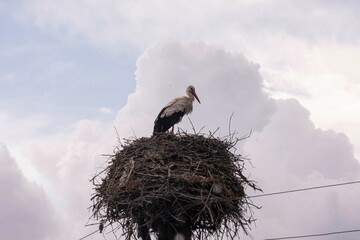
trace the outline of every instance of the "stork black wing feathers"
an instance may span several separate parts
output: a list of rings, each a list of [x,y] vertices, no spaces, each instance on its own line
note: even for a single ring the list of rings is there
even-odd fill
[[[174,125],[180,121],[185,114],[185,111],[179,111],[175,112],[168,116],[165,116],[161,117],[162,113],[166,110],[166,107],[164,107],[160,112],[154,123],[153,135],[154,134],[164,132],[165,132],[171,128]]]

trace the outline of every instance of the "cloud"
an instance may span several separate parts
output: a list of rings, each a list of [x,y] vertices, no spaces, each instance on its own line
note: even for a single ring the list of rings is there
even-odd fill
[[[350,179],[360,175],[360,167],[359,162],[353,157],[353,148],[346,135],[329,130],[325,131],[315,128],[309,117],[311,114],[294,99],[277,100],[277,110],[271,119],[271,123],[265,127],[264,131],[254,134],[255,140],[251,141],[246,145],[249,152],[255,152],[254,158],[263,161],[258,165],[263,166],[274,165],[282,167],[281,171],[287,174],[295,175],[303,178],[315,173],[320,174],[326,178],[339,179]]]
[[[360,168],[358,160],[354,158],[352,145],[346,135],[329,130],[324,131],[316,127],[310,118],[310,113],[297,100],[273,100],[263,90],[263,81],[259,73],[259,65],[248,61],[242,54],[225,51],[222,47],[200,43],[189,43],[178,41],[165,41],[148,48],[138,60],[136,74],[137,86],[135,92],[129,96],[127,105],[118,113],[117,124],[121,136],[129,136],[134,132],[139,136],[151,134],[153,120],[163,105],[173,97],[184,94],[185,87],[189,84],[195,85],[202,104],[194,103],[195,110],[190,117],[195,126],[199,128],[205,126],[204,131],[213,130],[220,126],[221,136],[227,133],[229,116],[234,112],[231,128],[246,134],[250,129],[254,130],[253,136],[241,143],[239,150],[245,155],[249,154],[255,167],[248,166],[247,171],[266,192],[336,183],[359,178]],[[276,199],[260,199],[255,202],[263,208],[255,212],[258,226],[250,232],[258,239],[288,235],[335,231],[355,227],[360,218],[351,211],[351,204],[360,196],[350,188],[345,188],[292,196],[280,196]],[[178,126],[191,132],[191,127],[186,118]],[[339,219],[345,219],[341,223]]]
[[[17,165],[4,144],[0,144],[0,176],[1,190],[0,207],[1,211],[0,222],[0,239],[37,239],[41,240],[58,238],[60,235],[60,225],[61,219],[58,219],[55,212],[43,191],[36,185],[27,181],[22,174]]]
[[[235,129],[240,129],[244,133],[248,133],[252,129],[260,132],[267,124],[274,110],[274,103],[262,90],[262,80],[258,71],[259,65],[248,61],[242,54],[229,52],[218,46],[207,45],[203,43],[189,43],[172,40],[160,43],[148,48],[138,60],[136,75],[137,86],[135,92],[129,96],[127,105],[119,111],[115,124],[121,138],[128,138],[134,135],[138,137],[147,136],[151,134],[154,119],[164,104],[172,98],[179,95],[184,95],[187,85],[191,84],[195,85],[203,104],[194,105],[194,113],[190,116],[197,130],[204,126],[212,131],[220,127],[223,134],[228,134],[228,124],[229,118],[234,111]],[[114,127],[104,124],[99,121],[82,120],[67,130],[50,136],[34,138],[28,141],[24,145],[22,154],[31,160],[35,167],[48,182],[46,192],[55,203],[57,209],[61,212],[60,216],[69,223],[66,227],[66,236],[70,238],[81,237],[92,231],[93,228],[83,228],[90,214],[87,209],[90,205],[90,197],[93,190],[89,180],[96,172],[101,170],[105,161],[100,154],[110,154],[117,143]],[[192,131],[188,120],[184,119],[179,126],[188,131]]]
[[[230,128],[244,134],[254,130],[251,138],[242,142],[239,151],[250,155],[255,168],[248,167],[247,170],[266,192],[331,183],[359,178],[358,160],[354,157],[352,144],[346,135],[338,132],[345,131],[351,140],[359,144],[359,72],[355,63],[359,62],[359,26],[358,2],[322,1],[232,1],[225,4],[221,1],[185,1],[173,3],[166,1],[118,1],[110,0],[99,3],[95,1],[48,1],[30,0],[22,5],[9,8],[3,3],[0,8],[12,13],[27,26],[34,24],[46,33],[69,42],[79,40],[89,42],[94,46],[116,52],[137,48],[137,52],[147,48],[138,60],[136,75],[137,86],[135,92],[129,96],[127,105],[118,112],[115,124],[121,137],[150,136],[156,114],[173,97],[183,95],[188,84],[195,85],[203,104],[194,103],[194,111],[190,117],[197,130],[213,131],[220,126],[219,135],[227,135],[230,115],[234,113]],[[54,202],[58,217],[66,219],[67,224],[60,226],[66,240],[82,236],[89,230],[82,228],[88,216],[89,197],[92,191],[89,179],[103,162],[100,153],[111,153],[116,142],[113,127],[99,121],[83,120],[50,136],[38,136],[41,131],[52,123],[50,118],[43,115],[14,117],[3,110],[0,114],[1,140],[9,145],[21,144],[25,155],[47,182],[43,193],[36,187],[30,191],[30,185],[16,168],[9,162],[3,166],[8,186],[19,185],[18,191],[34,202],[44,203],[44,212],[49,206],[41,200],[45,194]],[[360,222],[358,217],[359,207],[353,204],[360,196],[352,186],[297,195],[290,195],[255,200],[264,208],[255,212],[258,226],[251,232],[257,238],[347,229]],[[35,211],[26,212],[25,222],[34,227],[36,239],[47,238],[46,233],[37,230],[48,224],[56,226],[48,229],[50,234],[58,229],[51,216],[43,213],[38,205],[34,204]],[[1,47],[2,52],[9,56],[27,50],[33,51],[34,46],[10,46]],[[2,73],[0,82],[11,83],[22,78],[18,71]],[[14,200],[9,207],[17,213],[26,204],[10,193]],[[201,42],[191,43],[174,40],[154,43],[171,37],[194,41],[203,41],[219,45],[208,45]],[[179,127],[192,132],[188,119],[184,118]],[[71,66],[61,63],[50,68],[61,72]],[[273,100],[269,94],[278,97],[294,97],[298,100]],[[8,152],[1,149],[2,159],[9,159]],[[3,227],[15,220],[2,219]],[[261,62],[261,67],[247,59]],[[318,127],[333,129],[324,131]]]
[[[169,37],[179,37],[190,40],[205,38],[214,41],[225,41],[225,43],[241,39],[252,38],[258,43],[273,35],[285,33],[307,41],[315,42],[319,39],[332,37],[341,41],[352,41],[358,37],[357,23],[359,17],[354,9],[359,5],[355,2],[348,4],[339,4],[335,1],[328,2],[318,1],[303,2],[297,1],[231,1],[225,5],[219,0],[194,2],[184,1],[175,3],[161,0],[153,2],[143,1],[131,2],[107,0],[100,5],[96,2],[82,1],[65,1],[44,3],[38,0],[34,0],[24,4],[22,15],[26,16],[39,25],[67,33],[71,36],[81,35],[85,36],[95,43],[102,45],[115,45],[120,42],[145,46],[154,41]]]
[[[0,130],[1,132],[0,141],[10,143],[20,142],[28,138],[37,134],[48,127],[51,122],[51,118],[44,114],[36,114],[28,115],[24,117],[16,116],[12,115],[8,112],[0,109]]]
[[[112,112],[113,111],[109,108],[105,107],[101,107],[99,110],[99,112],[106,115],[110,115]]]
[[[329,130],[324,131],[315,127],[309,118],[310,113],[294,99],[276,100],[277,109],[270,122],[261,133],[255,133],[250,139],[246,140],[244,151],[249,154],[255,167],[247,169],[266,193],[300,188],[317,186],[360,179],[360,166],[359,161],[353,157],[353,147],[346,135]],[[360,211],[360,207],[352,204],[360,195],[353,187],[344,187],[308,192],[304,192],[254,199],[254,203],[262,206],[262,210],[256,211],[257,227],[252,233],[257,238],[288,236],[346,230],[357,228],[356,224],[360,221],[360,217],[351,211]],[[347,239],[357,239],[356,235],[347,237]],[[328,239],[338,239],[337,236]]]
[[[16,77],[16,74],[12,73],[7,73],[9,74],[5,74],[1,76],[0,77],[0,82],[11,82],[15,81]]]
[[[89,232],[94,230],[94,228],[83,228],[91,214],[88,209],[91,204],[92,184],[89,180],[98,172],[102,170],[107,158],[100,155],[105,154],[111,154],[116,144],[116,138],[113,126],[103,125],[100,121],[82,120],[75,125],[68,129],[68,131],[50,136],[31,139],[24,144],[22,153],[29,158],[37,169],[47,181],[46,192],[55,203],[56,209],[60,212],[59,217],[63,218],[68,223],[63,231],[67,239],[77,239],[83,237]]]
[[[359,15],[356,10],[359,5],[356,1],[341,2],[337,1],[277,1],[271,0],[245,1],[232,1],[227,4],[217,0],[207,1],[185,1],[174,3],[159,0],[154,2],[144,1],[129,2],[108,0],[100,4],[90,1],[69,1],[47,2],[32,0],[17,8],[18,14],[27,22],[34,23],[46,32],[51,32],[57,37],[64,37],[72,40],[79,38],[84,39],[96,46],[113,52],[134,49],[144,50],[149,44],[170,38],[179,38],[191,41],[204,41],[225,46],[232,51],[242,51],[247,57],[261,63],[265,86],[273,97],[295,97],[312,112],[312,119],[317,126],[344,131],[356,145],[356,154],[360,157],[360,130],[357,123],[360,119],[359,88],[358,80],[359,74],[358,67],[352,63],[359,62],[359,33],[358,29]],[[339,81],[342,81],[341,88],[337,88]],[[322,94],[318,94],[317,90],[321,90]]]
[[[229,117],[234,113],[230,128],[244,135],[253,129],[253,135],[238,146],[239,153],[251,156],[254,167],[247,165],[247,172],[266,192],[333,183],[354,179],[359,176],[359,164],[353,155],[352,145],[346,135],[332,131],[325,131],[315,127],[310,118],[310,113],[297,100],[274,100],[264,91],[263,80],[259,72],[260,65],[250,61],[241,53],[227,51],[221,46],[195,42],[168,40],[150,46],[139,58],[137,63],[135,92],[129,95],[126,106],[118,112],[115,123],[120,138],[150,136],[153,126],[153,122],[160,109],[173,97],[184,95],[186,87],[190,84],[195,86],[202,103],[194,103],[194,112],[189,116],[197,131],[204,127],[203,132],[213,131],[220,127],[219,136],[228,135]],[[65,132],[46,137],[40,137],[26,142],[23,152],[46,179],[53,190],[47,192],[56,203],[56,208],[62,210],[61,216],[69,223],[65,230],[67,238],[82,237],[93,230],[83,227],[90,215],[87,209],[90,205],[90,196],[93,190],[89,179],[104,166],[105,160],[99,155],[113,152],[117,140],[113,127],[98,121],[82,120]],[[351,206],[359,197],[358,193],[350,188],[342,188],[308,194],[280,196],[276,198],[259,198],[255,203],[264,207],[254,212],[258,225],[251,232],[256,238],[330,231],[347,229],[359,223],[359,217],[353,212],[358,212],[357,206]],[[186,117],[178,126],[187,131],[192,131],[192,127]],[[97,233],[92,238],[100,237]]]
[[[119,112],[116,123],[129,125],[118,128],[127,131],[123,136],[129,135],[131,127],[136,133],[149,134],[152,130],[153,122],[157,114],[168,101],[177,96],[185,95],[185,90],[188,85],[194,85],[201,100],[201,105],[194,103],[194,112],[190,117],[197,129],[204,128],[215,131],[218,127],[227,133],[229,117],[234,113],[234,121],[244,134],[252,130],[259,131],[266,125],[271,114],[274,110],[273,102],[262,90],[262,80],[258,71],[259,65],[249,61],[241,54],[229,52],[218,46],[207,45],[201,42],[189,44],[181,41],[170,40],[162,42],[151,47],[140,57],[137,63],[136,79],[137,84],[135,93],[129,96],[127,105]],[[192,130],[188,120],[184,118],[180,126]],[[138,123],[140,119],[144,124]]]
[[[345,132],[351,140],[355,144],[360,142],[360,129],[355,122],[360,122],[360,86],[357,80],[360,76],[353,63],[360,61],[357,46],[353,45],[325,44],[309,49],[306,48],[303,43],[297,42],[289,45],[294,49],[299,49],[303,54],[297,54],[293,52],[286,68],[279,67],[275,67],[271,60],[277,61],[270,56],[276,56],[275,52],[258,53],[269,57],[265,62],[270,63],[262,74],[267,80],[265,85],[274,97],[279,98],[283,98],[294,97],[311,112],[311,119],[314,121],[315,125],[324,129],[335,129],[338,131]],[[285,52],[291,52],[291,48],[286,48]],[[359,157],[359,151],[356,151],[356,156]],[[281,45],[286,47],[286,43]]]

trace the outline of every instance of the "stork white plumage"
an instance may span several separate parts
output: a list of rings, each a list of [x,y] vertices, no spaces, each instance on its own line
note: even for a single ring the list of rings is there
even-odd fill
[[[153,134],[164,132],[168,131],[172,126],[172,133],[174,129],[174,125],[181,121],[183,116],[191,113],[193,109],[193,101],[196,99],[201,105],[201,103],[195,91],[195,86],[189,85],[186,90],[187,96],[178,97],[169,102],[160,112],[155,120],[154,125]]]

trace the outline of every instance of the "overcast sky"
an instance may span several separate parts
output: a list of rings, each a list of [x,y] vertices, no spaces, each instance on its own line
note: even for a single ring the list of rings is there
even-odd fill
[[[150,136],[157,113],[171,98],[185,94],[186,87],[190,84],[195,86],[202,104],[194,103],[194,112],[189,116],[196,128],[208,132],[220,127],[219,136],[227,135],[229,118],[233,114],[231,128],[242,136],[252,131],[252,136],[239,144],[238,152],[251,158],[245,174],[256,180],[265,193],[351,181],[360,180],[360,71],[357,65],[360,61],[360,1],[306,0],[167,1],[163,0],[149,1],[96,1],[80,0],[76,1],[4,0],[0,3],[0,174],[2,196],[0,200],[0,239],[80,239],[97,228],[84,226],[90,216],[89,210],[92,187],[88,180],[104,166],[105,159],[100,154],[111,154],[117,143],[114,125],[123,138]],[[262,209],[254,211],[256,222],[250,232],[254,240],[278,237],[356,229],[360,229],[360,185],[350,185],[342,187],[253,199]],[[341,235],[341,239],[352,240],[359,239],[359,233]],[[191,131],[188,117],[178,126]],[[102,239],[97,233],[87,239]],[[318,239],[339,239],[339,236],[327,237]],[[107,234],[106,239],[113,239],[112,234]]]

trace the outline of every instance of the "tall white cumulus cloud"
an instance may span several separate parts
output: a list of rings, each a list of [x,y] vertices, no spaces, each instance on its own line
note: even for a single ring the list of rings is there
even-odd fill
[[[219,46],[170,40],[159,43],[147,49],[137,61],[136,80],[137,84],[135,92],[129,96],[127,105],[119,112],[116,121],[121,136],[147,136],[151,134],[154,119],[164,104],[173,97],[184,95],[186,86],[190,84],[195,86],[202,103],[194,102],[194,111],[190,117],[197,131],[204,126],[204,131],[212,131],[220,127],[219,135],[227,135],[229,125],[229,117],[234,113],[230,128],[244,134],[253,129],[253,135],[242,143],[239,150],[251,157],[254,168],[248,166],[247,171],[267,192],[341,182],[360,178],[360,163],[354,158],[353,147],[346,135],[329,130],[324,131],[315,127],[310,118],[310,113],[295,99],[279,100],[271,99],[263,90],[263,80],[259,73],[259,65],[248,60],[240,53],[230,52]],[[260,199],[255,202],[264,208],[255,212],[258,228],[253,229],[252,234],[257,238],[319,232],[326,232],[345,229],[360,221],[359,217],[353,214],[348,205],[360,196],[349,188],[344,188],[340,194],[336,188],[314,194],[295,196],[280,196],[276,199]],[[186,117],[178,126],[191,132],[192,127]]]
[[[233,113],[237,128],[246,133],[251,130],[260,131],[267,124],[274,109],[274,102],[262,91],[262,80],[258,70],[259,65],[249,61],[240,53],[229,52],[219,46],[207,45],[203,43],[187,43],[173,40],[169,40],[150,47],[139,59],[137,63],[136,80],[137,84],[135,93],[131,94],[128,99],[128,104],[118,113],[117,124],[125,124],[120,128],[124,136],[131,134],[130,129],[136,133],[147,134],[151,133],[153,122],[158,112],[171,99],[178,96],[185,95],[185,90],[188,85],[194,85],[202,104],[194,103],[194,112],[190,117],[197,130],[203,127],[213,131],[218,127],[227,133],[230,117]],[[185,116],[179,127],[189,129],[189,122]]]
[[[137,63],[135,92],[129,95],[127,104],[118,113],[114,123],[120,138],[150,136],[152,132],[153,122],[161,108],[171,99],[185,94],[186,87],[191,84],[195,86],[202,103],[194,102],[194,110],[190,118],[196,130],[214,131],[219,127],[219,137],[228,134],[230,116],[234,114],[230,125],[231,131],[237,131],[241,135],[253,131],[251,137],[243,141],[239,147],[240,153],[251,156],[254,168],[248,165],[246,171],[267,192],[351,180],[359,177],[359,162],[353,157],[352,146],[345,134],[317,129],[309,118],[309,112],[295,100],[273,100],[263,90],[263,80],[259,73],[259,65],[246,59],[241,53],[226,51],[223,47],[199,42],[193,43],[171,40],[167,40],[149,47],[139,58]],[[68,237],[81,237],[93,230],[82,228],[90,214],[87,210],[90,204],[91,184],[88,180],[104,166],[100,154],[110,153],[117,140],[112,126],[105,126],[99,121],[81,120],[69,133],[28,141],[24,151],[44,177],[48,179],[55,192],[55,198],[65,203],[60,207],[65,211],[62,215],[69,224],[63,230]],[[360,194],[350,188],[342,188],[340,193],[333,189],[306,195],[278,196],[278,198],[259,198],[255,203],[264,207],[254,212],[258,224],[251,232],[256,239],[300,233],[329,231],[353,226],[360,221],[359,216],[353,212],[360,212],[360,207],[352,205],[353,211],[349,206],[359,198]],[[191,132],[193,127],[185,116],[178,127]],[[88,239],[97,239],[101,236],[96,234]]]

